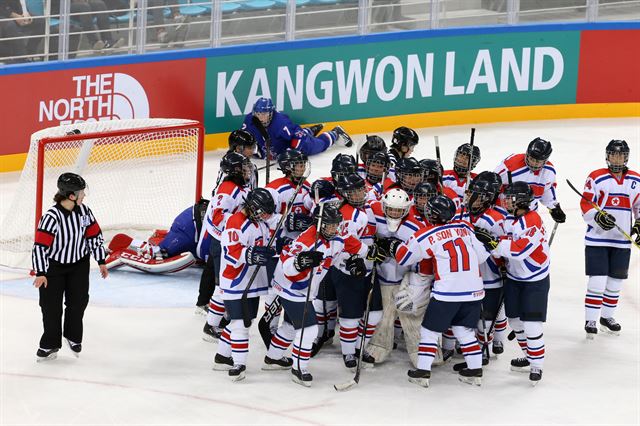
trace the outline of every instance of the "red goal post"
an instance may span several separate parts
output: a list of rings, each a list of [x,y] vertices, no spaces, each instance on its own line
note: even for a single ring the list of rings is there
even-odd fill
[[[140,119],[103,121],[60,126],[40,130],[32,135],[30,149],[13,202],[3,221],[3,235],[0,241],[1,264],[28,267],[28,255],[32,247],[34,231],[44,210],[53,204],[52,198],[56,191],[57,176],[65,172],[74,172],[83,176],[88,184],[86,203],[91,207],[107,238],[118,232],[140,233],[157,228],[168,228],[177,214],[199,199],[202,194],[204,131],[202,124],[196,121],[177,119]],[[19,261],[5,259],[8,252],[13,258],[22,253]]]

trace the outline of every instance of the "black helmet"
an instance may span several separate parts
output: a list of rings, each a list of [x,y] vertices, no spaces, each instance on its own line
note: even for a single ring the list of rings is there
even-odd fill
[[[437,195],[437,196],[430,198],[425,205],[424,212],[425,216],[431,224],[443,224],[449,222],[454,216],[456,211],[455,202],[448,197],[443,195]]]
[[[436,185],[440,184],[443,174],[443,169],[441,165],[437,160],[429,159],[424,159],[419,161],[423,169],[423,181],[432,183]]]
[[[79,175],[71,172],[67,172],[60,175],[57,182],[58,193],[66,197],[72,194],[82,190],[86,188],[86,183],[84,179]]]
[[[352,155],[346,154],[339,154],[332,160],[331,174],[332,178],[337,182],[339,176],[343,176],[352,173],[356,172],[357,167],[355,159]]]
[[[529,143],[525,157],[525,161],[528,167],[533,171],[537,171],[543,168],[544,163],[540,166],[532,166],[529,160],[532,159],[540,161],[547,161],[551,154],[552,150],[551,142],[537,137]]]
[[[611,140],[608,144],[606,148],[606,160],[608,167],[609,171],[613,173],[623,173],[627,171],[626,165],[628,161],[630,150],[628,145],[625,140]],[[610,162],[609,156],[613,154],[617,154],[621,152],[624,156],[624,164],[620,165],[615,165]]]
[[[534,201],[534,196],[533,191],[529,184],[523,181],[516,181],[506,186],[503,193],[505,201],[505,207],[509,213],[513,213],[518,209],[526,209],[528,212],[530,204]],[[511,205],[507,205],[507,201],[511,201]]]
[[[249,132],[242,129],[231,131],[228,139],[229,147],[229,151],[235,151],[238,146],[245,147],[255,146],[256,142],[255,137]]]
[[[466,143],[459,146],[456,150],[454,156],[454,164],[453,168],[455,172],[459,175],[464,175],[471,170],[473,170],[481,159],[480,151],[479,147],[474,145],[472,150],[472,146],[468,143]],[[461,155],[465,157],[458,162],[458,157]],[[469,169],[469,158],[471,158],[471,164]]]
[[[367,179],[373,184],[375,184],[381,181],[385,173],[387,173],[390,167],[391,163],[389,154],[385,151],[379,151],[370,154],[365,162],[365,167]],[[373,174],[370,169],[370,165],[380,165],[383,167],[383,171],[379,174]]]
[[[434,196],[438,195],[438,191],[436,186],[432,183],[428,182],[420,182],[414,189],[413,193],[414,199],[414,203],[419,212],[424,212],[424,207],[427,201]]]
[[[423,178],[423,168],[416,158],[411,157],[406,158],[401,158],[396,164],[395,170],[397,181],[403,190],[410,194],[412,194],[417,184],[421,182]],[[410,177],[416,178],[411,181]]]
[[[328,235],[326,225],[339,224],[343,221],[343,216],[339,209],[335,206],[331,204],[325,204],[321,209],[321,206],[316,206],[314,210],[313,217],[317,221],[320,214],[320,211],[322,208],[321,228],[319,231],[326,240],[330,240],[336,236],[338,232],[338,228],[331,234]]]
[[[470,185],[471,186],[474,182],[485,181],[491,183],[492,189],[494,193],[494,197],[491,204],[495,204],[500,194],[502,187],[502,180],[499,174],[489,171],[481,171],[473,180]]]
[[[318,179],[312,183],[310,193],[311,197],[315,197],[316,188],[318,192],[319,199],[328,198],[334,196],[336,191],[334,185],[329,181],[325,179]]]
[[[367,135],[365,143],[361,147],[359,152],[362,162],[366,164],[369,157],[373,154],[377,152],[386,152],[387,149],[385,141],[380,137],[376,135]]]
[[[466,201],[467,207],[469,211],[472,215],[479,215],[492,205],[493,202],[496,197],[495,187],[491,181],[478,179],[476,177],[470,184],[468,190],[468,197]],[[474,206],[476,201],[480,201],[480,206]]]
[[[351,173],[344,176],[340,176],[336,182],[336,187],[338,192],[344,199],[347,203],[355,207],[359,208],[363,207],[366,201],[366,191],[365,182],[363,178],[355,173]]]
[[[222,159],[220,165],[222,172],[229,177],[234,178],[239,178],[242,182],[247,183],[249,179],[250,164],[251,164],[250,160],[242,154],[233,151],[229,151]]]
[[[262,188],[257,188],[250,191],[247,195],[243,206],[248,210],[250,219],[255,222],[262,221],[261,214],[273,214],[275,211],[275,202],[269,190]]]
[[[419,138],[418,134],[412,129],[407,127],[402,126],[394,130],[392,138],[392,145],[403,146],[407,146],[412,147],[418,144]]]
[[[304,171],[302,175],[295,175],[295,166],[298,164],[305,164],[305,170],[307,169],[308,161],[307,155],[300,151],[290,148],[278,155],[277,159],[279,168],[284,174],[293,178],[304,178]]]

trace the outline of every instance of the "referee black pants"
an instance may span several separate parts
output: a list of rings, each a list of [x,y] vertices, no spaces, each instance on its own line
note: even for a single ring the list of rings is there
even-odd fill
[[[83,316],[89,300],[89,255],[75,263],[71,264],[61,264],[54,261],[50,261],[49,269],[46,275],[47,281],[47,287],[41,286],[39,290],[39,304],[41,308],[43,319],[44,332],[40,340],[40,348],[45,349],[61,348],[63,336],[75,343],[81,343],[83,331]],[[63,310],[63,297],[66,308],[64,312],[64,325],[62,324]]]

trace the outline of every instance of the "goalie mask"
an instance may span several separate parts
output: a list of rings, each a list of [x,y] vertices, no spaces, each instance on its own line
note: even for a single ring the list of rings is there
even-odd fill
[[[252,112],[254,117],[260,121],[260,122],[265,128],[268,127],[271,122],[275,108],[271,99],[262,97],[255,102]]]
[[[400,226],[401,222],[407,215],[412,204],[407,193],[403,189],[394,188],[385,193],[382,199],[383,210],[386,218],[388,228],[390,232],[396,232]]]
[[[245,200],[244,206],[248,213],[249,218],[254,222],[260,222],[269,219],[275,211],[275,202],[270,192],[264,188],[256,188],[249,192]]]
[[[626,166],[629,158],[630,149],[626,141],[622,140],[611,140],[606,147],[606,161],[609,171],[613,173],[624,173],[628,170]]]
[[[338,208],[331,204],[326,204],[322,207],[317,205],[314,211],[314,217],[317,221],[320,214],[320,210],[322,210],[322,215],[320,223],[320,229],[319,231],[325,240],[330,240],[338,235],[340,225],[342,222],[343,218],[342,214]]]
[[[310,164],[307,155],[294,149],[290,148],[278,155],[277,160],[279,169],[297,185],[302,180],[306,179],[310,171]]]
[[[405,190],[408,194],[412,194],[415,188],[423,179],[423,169],[419,162],[413,156],[408,158],[403,158],[398,161],[396,165],[396,171],[397,181],[403,190]]]
[[[391,164],[391,161],[388,154],[385,152],[376,152],[371,154],[365,162],[367,180],[371,183],[374,184],[381,182],[383,178],[388,171]]]
[[[378,152],[382,152],[386,153],[387,149],[385,141],[380,137],[376,135],[366,135],[366,142],[362,146],[359,151],[360,157],[363,163],[366,165],[369,158],[374,154]]]
[[[357,208],[361,208],[364,207],[366,200],[366,188],[364,179],[360,176],[354,173],[344,176],[340,176],[336,183],[336,188],[340,196],[342,196],[347,203]]]
[[[472,147],[468,142],[459,146],[456,150],[454,158],[454,171],[460,176],[465,175],[476,167],[481,158],[479,147],[475,146]]]

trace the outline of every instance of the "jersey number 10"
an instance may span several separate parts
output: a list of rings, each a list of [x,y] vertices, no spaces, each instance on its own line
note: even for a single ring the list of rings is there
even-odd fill
[[[469,271],[470,269],[469,253],[463,240],[459,238],[446,242],[442,247],[449,253],[450,261],[450,272],[458,272],[460,269],[459,265],[460,263],[460,257],[462,261],[462,271]]]

